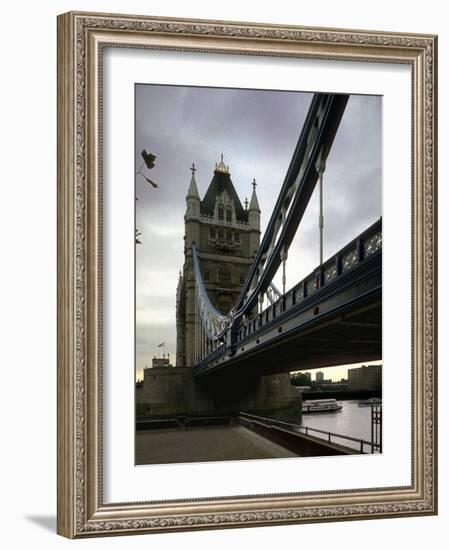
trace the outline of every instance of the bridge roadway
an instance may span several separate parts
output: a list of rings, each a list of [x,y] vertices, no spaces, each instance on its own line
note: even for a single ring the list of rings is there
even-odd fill
[[[219,374],[228,376],[263,375],[303,369],[313,369],[381,359],[382,355],[382,226],[379,220],[284,295],[275,303],[239,328],[238,332],[233,334],[233,342],[224,343],[197,365],[194,371],[196,377],[210,376]]]

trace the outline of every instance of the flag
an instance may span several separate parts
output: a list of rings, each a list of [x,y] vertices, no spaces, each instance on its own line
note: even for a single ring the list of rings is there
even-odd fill
[[[164,347],[165,346],[165,342],[160,343],[157,347],[159,347],[157,348]]]
[[[152,169],[154,166],[155,165],[154,162],[156,158],[156,156],[150,153],[149,153],[144,149],[141,153],[141,155],[148,169]]]

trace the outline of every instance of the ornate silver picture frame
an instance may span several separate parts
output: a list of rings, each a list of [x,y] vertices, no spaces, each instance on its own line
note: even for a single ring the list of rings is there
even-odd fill
[[[209,529],[357,519],[428,515],[437,514],[437,276],[436,193],[437,173],[437,36],[429,35],[331,29],[230,22],[71,12],[58,16],[58,526],[58,533],[69,538],[201,529]],[[104,426],[108,409],[104,409],[104,388],[103,323],[105,310],[103,247],[104,237],[103,170],[104,166],[103,133],[104,53],[107,49],[201,53],[205,55],[239,55],[242,60],[263,57],[272,59],[323,60],[332,63],[401,65],[410,69],[411,109],[410,223],[411,263],[406,272],[411,281],[411,309],[400,312],[411,326],[411,349],[404,350],[404,362],[410,375],[410,419],[404,430],[410,430],[410,484],[368,487],[362,484],[352,488],[273,492],[265,490],[261,480],[260,490],[250,494],[231,494],[186,498],[181,490],[178,497],[155,498],[149,487],[145,500],[111,501],[105,498],[105,465]]]

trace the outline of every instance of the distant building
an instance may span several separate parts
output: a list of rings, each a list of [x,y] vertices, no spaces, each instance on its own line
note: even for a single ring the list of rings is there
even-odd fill
[[[380,390],[382,387],[382,365],[370,365],[368,366],[364,366],[348,370],[348,387],[350,391],[365,390]]]
[[[173,367],[173,366],[170,362],[170,356],[168,355],[167,357],[163,356],[164,357],[153,357],[152,362],[152,368],[169,367]]]
[[[318,383],[322,383],[324,379],[324,373],[320,371],[317,371],[315,377],[315,381]]]

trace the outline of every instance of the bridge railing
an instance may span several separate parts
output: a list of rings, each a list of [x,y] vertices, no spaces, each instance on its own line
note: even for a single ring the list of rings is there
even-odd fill
[[[382,220],[379,219],[362,233],[302,280],[271,304],[264,310],[251,319],[244,319],[237,330],[226,337],[220,338],[214,345],[214,349],[199,357],[195,367],[199,370],[203,367],[226,360],[226,353],[232,355],[236,346],[244,343],[246,339],[253,337],[259,331],[267,328],[302,303],[307,304],[309,298],[313,300],[320,290],[330,287],[353,269],[375,255],[381,253],[382,245]]]
[[[365,260],[381,250],[382,246],[382,223],[381,219],[373,224],[355,239],[348,244],[284,294],[276,301],[252,319],[242,322],[238,335],[238,342],[242,342],[261,328],[274,321],[297,305],[305,301],[318,291],[332,283]]]

